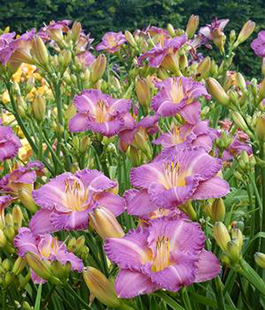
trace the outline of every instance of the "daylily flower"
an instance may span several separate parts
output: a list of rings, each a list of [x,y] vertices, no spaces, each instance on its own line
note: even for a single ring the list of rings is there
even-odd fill
[[[161,40],[149,51],[148,51],[138,58],[138,61],[139,65],[142,65],[142,60],[147,59],[151,67],[160,68],[158,67],[165,65],[166,67],[166,62],[169,61],[168,57],[174,57],[177,51],[187,42],[187,38],[186,34],[181,35],[172,39],[167,39],[165,40],[163,36],[161,36]]]
[[[209,95],[204,85],[189,78],[184,77],[168,78],[162,82],[156,84],[159,90],[159,92],[153,97],[152,102],[152,107],[158,115],[165,116],[173,116],[177,113],[180,113],[183,118],[190,124],[195,124],[199,121],[200,115],[200,104],[197,99],[202,96],[208,97]]]
[[[203,147],[208,153],[212,148],[212,144],[213,140],[218,136],[214,129],[210,128],[207,121],[200,121],[194,125],[186,124],[180,127],[175,126],[170,132],[161,134],[159,138],[151,143],[162,145],[163,149],[160,154],[156,157],[156,161],[159,160],[172,157],[178,150],[188,148],[192,146],[196,147]]]
[[[16,199],[9,195],[3,195],[5,196],[0,196],[0,229],[2,229],[5,225],[5,217],[4,212],[5,208],[6,208]]]
[[[63,33],[65,33],[69,31],[69,26],[71,23],[71,21],[69,20],[62,20],[60,21],[52,21],[46,26],[41,28],[38,34],[42,39],[45,42],[49,40],[59,41],[63,39]]]
[[[104,94],[99,90],[93,89],[88,90],[84,90],[81,94],[74,97],[74,103],[78,111],[78,113],[71,119],[69,123],[69,127],[70,131],[75,132],[90,130],[99,133],[108,137],[115,135],[121,130],[125,122],[124,117],[129,111],[131,104],[131,100],[123,99],[114,99],[108,95]]]
[[[67,172],[60,175],[53,179],[49,182],[33,192],[33,198],[36,204],[41,207],[32,218],[29,224],[30,228],[34,234],[42,234],[62,230],[78,230],[87,229],[89,217],[89,213],[95,209],[99,205],[104,207],[111,211],[116,216],[120,215],[124,210],[124,200],[120,196],[112,194],[111,190],[115,189],[117,183],[111,180],[98,171],[94,170],[85,169],[74,174]]]
[[[163,207],[167,208],[174,207],[184,204],[188,200],[199,200],[213,198],[218,198],[226,195],[229,191],[229,184],[222,179],[216,176],[222,166],[222,160],[214,158],[209,155],[201,148],[195,148],[191,149],[179,150],[170,160],[168,159],[143,165],[139,167],[132,169],[130,177],[133,186],[146,190],[150,199],[158,208]],[[147,208],[144,203],[138,208]],[[148,212],[152,211],[149,208]]]
[[[208,24],[204,27],[200,28],[199,33],[200,34],[204,36],[210,40],[213,40],[216,32],[221,33],[223,33],[223,31],[225,27],[229,21],[229,19],[222,19],[218,20],[217,18],[213,20],[211,24]]]
[[[263,30],[258,33],[258,37],[252,41],[251,46],[251,47],[254,51],[257,56],[261,57],[265,57],[265,31]]]
[[[4,160],[12,158],[16,156],[21,145],[19,138],[15,135],[10,127],[0,126],[0,161],[4,161]]]
[[[26,189],[29,193],[31,193],[33,189],[33,185],[37,178],[37,174],[42,174],[43,165],[41,162],[37,161],[33,161],[27,164],[27,166],[21,167],[12,171],[7,175],[0,179],[0,192],[7,192],[16,196],[18,195],[18,192],[20,188]]]
[[[160,289],[164,289],[175,292],[184,286],[188,286],[194,283],[207,281],[217,276],[220,271],[220,265],[218,260],[215,255],[208,251],[204,250],[205,235],[198,224],[185,219],[173,220],[163,218],[152,221],[151,225],[145,228],[140,228],[131,231],[123,238],[108,238],[105,245],[105,251],[112,262],[117,264],[120,270],[115,283],[115,289],[118,297],[125,298],[131,298],[143,294],[148,294]]]
[[[94,55],[90,52],[88,51],[84,51],[86,52],[79,53],[77,56],[78,60],[83,64],[85,68],[88,68],[96,59]]]
[[[110,53],[114,53],[120,50],[120,46],[126,42],[126,39],[122,32],[114,33],[116,32],[107,32],[102,38],[102,42],[97,45],[96,48],[97,51],[104,50]]]
[[[18,249],[18,256],[24,257],[27,252],[33,253],[37,255],[44,261],[48,263],[48,264],[53,261],[56,260],[64,266],[69,261],[71,264],[71,269],[82,273],[83,268],[83,264],[81,259],[80,259],[72,253],[67,251],[65,244],[60,241],[55,237],[48,234],[41,236],[37,236],[32,233],[31,230],[25,227],[19,228],[19,234],[15,237],[14,242],[15,247]],[[36,283],[41,283],[47,282],[41,278],[31,269],[31,274],[32,280]]]
[[[235,156],[241,154],[241,152],[246,151],[248,155],[252,154],[252,148],[248,142],[249,142],[249,137],[247,136],[248,139],[241,139],[240,137],[240,133],[237,133],[232,142],[226,150],[224,150],[222,158],[223,161],[228,161],[234,159]],[[241,132],[241,134],[245,134],[246,135],[245,133]]]

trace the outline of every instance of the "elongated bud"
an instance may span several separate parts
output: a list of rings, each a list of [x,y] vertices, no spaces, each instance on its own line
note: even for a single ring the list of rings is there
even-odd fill
[[[61,29],[59,28],[51,28],[47,30],[48,33],[51,39],[57,42],[59,42],[63,41],[63,33]]]
[[[167,27],[167,29],[171,37],[175,37],[176,35],[175,29],[174,28],[172,24],[168,24]]]
[[[33,113],[36,120],[40,122],[44,119],[46,110],[46,106],[45,99],[42,97],[38,95],[33,101],[32,106]]]
[[[241,129],[247,133],[249,132],[249,130],[247,125],[244,119],[240,113],[236,111],[233,111],[232,113],[231,111],[231,115],[233,120],[237,126],[241,128]]]
[[[50,266],[37,255],[33,253],[29,252],[25,255],[28,265],[29,265],[34,271],[37,275],[41,277],[41,278],[51,282],[54,284],[59,284],[60,282],[61,281],[57,278],[53,276]]]
[[[212,219],[214,223],[217,222],[222,222],[224,220],[226,211],[225,206],[225,205],[222,198],[216,198],[212,205]]]
[[[160,69],[159,67],[157,74],[158,72],[158,77],[162,80],[164,80],[170,77],[169,76],[169,75],[167,71],[166,70],[166,69],[160,67]]]
[[[83,236],[79,236],[77,240],[76,241],[76,250],[78,251],[82,250],[81,249],[85,244],[85,237]]]
[[[15,206],[12,210],[12,215],[14,224],[14,228],[16,232],[17,232],[20,227],[21,229],[23,217],[23,214],[20,207],[19,206]]]
[[[191,220],[195,220],[197,219],[197,215],[195,210],[194,209],[191,201],[190,200],[188,201],[184,204],[180,206],[180,209],[189,216]]]
[[[106,68],[106,57],[103,55],[99,55],[96,60],[95,60],[91,66],[91,72],[90,79],[91,83],[95,84],[100,78],[101,80],[102,75],[103,75]]]
[[[127,41],[131,46],[136,47],[137,45],[137,44],[131,32],[126,30],[124,36],[125,34],[125,37]]]
[[[208,78],[206,82],[208,90],[213,97],[215,99],[223,105],[226,106],[228,106],[230,101],[229,97],[224,90],[217,80],[216,80],[213,78]]]
[[[222,31],[221,31],[217,28],[212,32],[212,36],[214,44],[215,44],[223,55],[224,52],[224,46],[226,38],[226,37]]]
[[[238,228],[233,228],[231,231],[231,235],[233,240],[237,243],[240,248],[241,249],[243,245],[243,235],[240,229]]]
[[[107,238],[122,238],[125,234],[122,228],[111,211],[103,207],[98,207],[91,213],[90,214],[90,219],[92,227],[93,227],[102,238],[104,240]]]
[[[236,47],[240,44],[247,40],[253,32],[255,28],[255,23],[252,21],[250,20],[246,22],[240,32],[236,41],[234,45],[234,47]]]
[[[121,301],[117,297],[114,289],[114,285],[105,277],[105,275],[98,270],[92,267],[88,267],[84,269],[83,276],[86,284],[91,294],[95,296],[102,303],[107,306],[115,309],[120,307],[121,305]]]
[[[9,271],[11,268],[11,263],[9,259],[7,258],[5,259],[4,259],[2,263],[2,267],[3,267],[5,271]]]
[[[216,222],[213,228],[213,234],[215,239],[217,243],[221,248],[224,252],[226,252],[227,244],[231,239],[227,229],[225,225],[221,222]]]
[[[71,38],[74,43],[78,41],[77,40],[79,39],[80,34],[82,30],[81,23],[76,21],[75,21],[72,27],[72,31]]]
[[[52,261],[51,266],[50,266],[52,274],[57,278],[63,280],[61,281],[66,281],[66,280],[68,277],[71,270],[71,264],[68,260],[65,265],[63,265],[59,262],[57,260],[53,260],[55,261]]]
[[[146,79],[137,78],[135,86],[136,90],[137,97],[140,105],[145,106],[149,106],[151,99],[151,93],[148,82]]]
[[[15,231],[13,227],[14,226],[8,225],[6,225],[3,230],[4,233],[7,239],[8,240],[12,243],[14,239],[15,235]]]
[[[210,70],[211,66],[211,61],[210,56],[209,58],[208,56],[204,58],[202,62],[200,62],[199,66],[197,68],[197,74],[200,74],[203,78],[207,76]]]
[[[77,238],[73,237],[69,240],[67,247],[68,250],[72,252],[75,252],[76,248],[76,239]]]
[[[26,189],[20,188],[18,191],[18,196],[23,205],[32,213],[35,213],[38,209],[38,208],[34,201],[32,197],[32,194],[27,191]]]
[[[2,229],[0,229],[0,247],[4,247],[6,245],[7,241],[6,237]]]
[[[26,260],[24,258],[20,257],[18,257],[15,262],[13,266],[12,271],[15,275],[19,275],[25,267],[26,265]]]
[[[33,307],[30,306],[28,302],[24,301],[22,304],[23,310],[33,310]]]
[[[182,76],[182,73],[180,72],[179,65],[178,56],[173,54],[167,54],[164,58],[161,64],[161,65],[163,68],[172,72],[177,76]]]
[[[244,151],[240,154],[239,159],[239,164],[240,168],[244,171],[247,171],[250,165],[249,157],[246,151]]]
[[[256,122],[256,134],[259,141],[264,142],[265,140],[265,116],[262,116],[258,118]]]
[[[265,254],[260,252],[256,252],[254,256],[255,261],[258,266],[264,269],[265,269]]]
[[[60,56],[61,56],[62,61],[61,62],[61,66],[63,71],[68,67],[71,61],[72,56],[70,51],[68,50],[63,50]]]
[[[241,90],[242,91],[244,92],[245,91],[247,86],[246,87],[246,82],[244,77],[243,76],[239,71],[236,75],[236,80],[238,85]]]
[[[91,143],[91,141],[89,137],[90,136],[86,136],[82,138],[80,142],[80,151],[82,152],[86,152],[87,150],[87,149]]]
[[[195,15],[191,15],[187,24],[186,28],[186,32],[188,36],[189,39],[192,38],[196,31],[198,27],[199,23],[199,16]]]
[[[7,213],[5,216],[5,221],[6,225],[14,226],[12,225],[14,225],[13,220],[12,214],[11,213]]]
[[[15,276],[13,272],[12,271],[8,271],[5,276],[4,280],[4,284],[3,282],[5,288],[9,287],[13,282],[15,278]]]
[[[38,61],[41,65],[47,65],[49,61],[49,57],[47,49],[44,43],[40,37],[38,36],[37,36],[33,38],[32,45],[32,50],[34,55]]]
[[[238,261],[240,257],[240,250],[241,250],[237,243],[233,240],[232,240],[227,243],[226,252],[231,261],[234,262]]]
[[[65,117],[68,122],[75,114],[76,112],[76,109],[73,103],[74,102],[70,103],[70,104],[65,112]]]
[[[265,97],[265,77],[260,84],[259,93],[259,101],[262,101]]]

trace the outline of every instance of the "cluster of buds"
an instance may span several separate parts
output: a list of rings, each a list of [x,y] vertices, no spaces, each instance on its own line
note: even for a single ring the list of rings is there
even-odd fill
[[[206,215],[210,217],[213,223],[219,222],[223,222],[225,218],[226,211],[225,204],[222,198],[216,198],[218,199],[214,199],[212,203],[210,202],[206,203],[206,204],[204,207],[204,211]]]
[[[67,247],[68,251],[72,252],[73,253],[77,256],[84,260],[88,259],[89,255],[89,249],[85,244],[85,238],[84,236],[80,236],[77,238],[73,237],[68,240]]]
[[[225,225],[221,222],[216,222],[213,228],[213,235],[217,243],[224,253],[222,257],[223,262],[228,265],[233,264],[231,265],[238,263],[241,257],[241,251],[243,244],[243,235],[240,229],[235,225],[232,226],[231,231],[231,237]]]
[[[21,274],[26,265],[26,263],[25,259],[19,257],[15,260],[14,264],[11,260],[12,259],[7,258],[3,260],[0,257],[0,285],[6,289],[13,285],[13,284],[21,286],[23,286],[23,281],[24,283],[25,279]],[[17,277],[20,276],[20,278]]]

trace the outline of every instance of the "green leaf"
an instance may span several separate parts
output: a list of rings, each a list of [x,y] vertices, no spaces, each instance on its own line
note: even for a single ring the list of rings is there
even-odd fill
[[[37,295],[34,307],[34,310],[40,310],[41,297],[42,293],[42,282],[41,282],[38,288]]]
[[[174,299],[169,296],[164,292],[162,291],[160,291],[154,294],[155,295],[159,297],[165,301],[171,308],[172,306],[172,309],[177,310],[185,310],[185,308],[184,308],[177,303]]]

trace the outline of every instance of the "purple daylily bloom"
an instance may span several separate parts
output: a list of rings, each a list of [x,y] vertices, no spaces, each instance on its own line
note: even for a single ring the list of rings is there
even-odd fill
[[[23,188],[28,190],[30,193],[33,189],[33,185],[37,178],[38,174],[42,175],[43,164],[39,161],[33,161],[29,163],[28,162],[28,166],[20,167],[12,171],[7,175],[0,179],[0,192],[7,192],[11,193],[15,195],[18,195],[18,190],[23,187]]]
[[[223,31],[225,27],[229,21],[229,19],[222,19],[218,20],[217,18],[213,20],[211,24],[208,24],[204,27],[200,28],[199,33],[199,34],[204,36],[210,40],[213,40],[214,32],[219,31],[217,32],[223,33]]]
[[[152,109],[156,111],[157,114],[165,117],[169,116],[173,116],[178,112],[189,124],[195,124],[199,121],[200,115],[200,104],[197,99],[202,96],[208,97],[209,95],[205,87],[202,83],[196,82],[193,79],[184,77],[176,77],[174,78],[169,78],[162,82],[155,84],[159,88],[159,92],[153,97],[152,102]]]
[[[37,236],[32,233],[31,230],[25,227],[19,228],[19,234],[15,237],[14,242],[15,247],[18,249],[18,256],[24,257],[27,252],[33,253],[39,256],[43,260],[49,262],[56,260],[63,265],[70,261],[71,265],[71,269],[82,273],[83,268],[83,264],[81,259],[80,259],[72,253],[67,251],[65,244],[60,241],[58,241],[56,237],[52,237],[49,233],[42,236]],[[47,282],[41,278],[32,270],[31,271],[32,280],[36,283],[42,283]]]
[[[84,51],[86,52],[79,53],[77,56],[78,59],[84,66],[86,68],[90,67],[92,64],[96,59],[94,55],[90,52],[88,51]]]
[[[149,51],[146,52],[138,58],[138,61],[139,65],[142,65],[142,60],[147,59],[151,67],[159,68],[162,64],[163,67],[163,61],[166,61],[166,57],[169,56],[174,56],[177,51],[187,42],[187,38],[186,34],[181,35],[181,36],[165,40],[163,36],[161,38],[160,42],[157,43],[155,47],[154,47]]]
[[[0,126],[0,161],[4,161],[4,160],[12,158],[16,156],[21,145],[19,138],[15,135],[10,127]]]
[[[108,95],[104,94],[99,90],[93,89],[82,91],[81,95],[76,95],[74,98],[74,103],[78,111],[78,113],[71,119],[69,123],[69,127],[70,131],[75,132],[90,130],[101,134],[108,137],[115,135],[121,131],[125,123],[125,116],[129,111],[131,104],[131,100],[123,99],[114,99]]]
[[[160,289],[176,292],[183,286],[188,286],[196,282],[205,282],[217,276],[220,272],[220,263],[213,253],[204,250],[205,235],[198,224],[185,219],[171,220],[164,217],[153,221],[148,227],[138,229],[130,231],[127,235],[122,238],[108,238],[105,245],[105,251],[111,261],[117,264],[120,270],[115,283],[115,289],[118,297],[125,298],[131,298],[143,294],[148,294]]]
[[[232,142],[229,146],[223,153],[222,160],[224,161],[228,161],[233,160],[235,156],[241,154],[241,152],[246,151],[248,155],[251,155],[252,153],[252,148],[248,142],[249,141],[241,141],[238,136],[235,136],[235,137]]]
[[[89,212],[93,211],[98,205],[105,207],[109,210],[116,216],[120,215],[124,210],[125,204],[124,199],[117,195],[115,195],[111,192],[118,184],[111,180],[98,171],[94,170],[85,169],[74,174],[67,172],[58,176],[32,193],[35,203],[41,207],[32,218],[29,224],[30,228],[34,234],[43,234],[63,230],[82,230],[88,228]]]
[[[209,127],[208,121],[200,121],[194,125],[186,124],[180,127],[174,127],[170,132],[161,134],[161,136],[152,143],[156,144],[160,144],[163,148],[160,154],[156,157],[156,161],[159,160],[169,158],[173,156],[178,150],[188,148],[192,146],[197,147],[203,147],[208,153],[212,148],[212,143],[217,136],[214,129]]]
[[[121,45],[125,43],[126,41],[126,39],[122,32],[114,33],[116,32],[107,32],[102,38],[102,42],[97,45],[96,48],[97,51],[104,50],[110,53],[114,53],[118,51],[119,51]]]
[[[254,51],[257,56],[265,58],[265,31],[263,30],[258,33],[258,37],[252,41],[251,46],[251,47]]]
[[[132,169],[130,177],[132,185],[141,189],[145,189],[148,194],[149,198],[157,207],[167,208],[174,207],[184,204],[188,200],[200,200],[212,198],[218,198],[226,195],[229,191],[229,184],[222,179],[216,176],[222,166],[222,160],[214,158],[207,154],[203,148],[192,148],[190,149],[180,150],[170,159],[163,160],[143,165],[139,167]],[[144,208],[146,207],[139,204],[139,208]]]
[[[71,23],[71,21],[69,20],[62,20],[60,21],[52,21],[46,26],[41,28],[39,32],[38,31],[38,36],[40,36],[44,42],[51,40],[57,39],[60,41],[63,37],[63,33],[69,31],[69,27]]]

